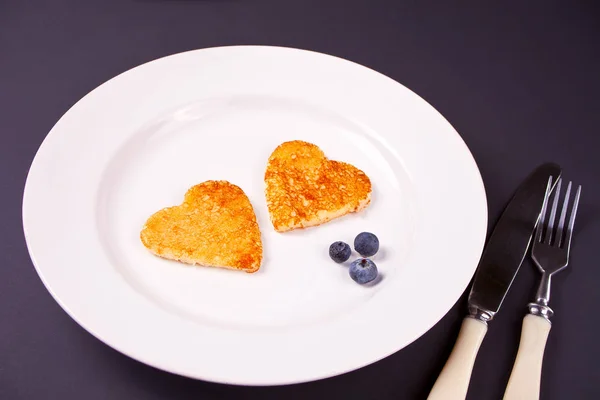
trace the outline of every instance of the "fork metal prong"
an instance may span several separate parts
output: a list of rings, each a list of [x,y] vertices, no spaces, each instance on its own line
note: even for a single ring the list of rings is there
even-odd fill
[[[562,179],[558,179],[556,187],[554,192],[555,192],[552,206],[546,232],[546,236],[545,240],[548,245],[552,244],[551,240],[552,240],[553,235],[555,218],[558,205],[558,199],[559,201],[561,187]]]
[[[564,241],[563,239],[564,233],[564,224],[566,217],[568,209],[570,194],[572,186],[572,182],[569,182],[565,195],[561,212],[554,242],[558,247],[561,247]]]
[[[570,249],[571,239],[573,232],[574,225],[581,191],[581,185],[579,185],[577,190],[573,204],[566,235],[565,236],[565,242],[563,246],[569,252]]]
[[[542,278],[536,293],[536,301],[530,304],[530,313],[549,317],[552,312],[548,307],[550,296],[551,277],[566,268],[569,263],[569,256],[571,240],[573,232],[574,223],[580,198],[581,186],[578,186],[573,202],[570,206],[572,183],[568,185],[562,207],[560,219],[558,223],[557,236],[553,239],[552,232],[560,195],[561,179],[557,180],[549,221],[547,224],[542,223],[538,225],[537,230],[546,229],[543,241],[536,241],[533,246],[531,255],[534,262],[538,268],[542,273]],[[545,200],[544,211],[546,211],[549,200],[548,194]],[[568,213],[570,215],[567,227],[565,228],[565,221]],[[545,310],[545,314],[535,313],[541,310]],[[561,242],[561,236],[564,231],[564,242]]]
[[[547,206],[552,187],[553,180],[553,176],[549,176],[548,182],[540,214],[539,220],[537,225],[535,242],[542,242],[542,234],[544,229],[545,213],[546,215]]]

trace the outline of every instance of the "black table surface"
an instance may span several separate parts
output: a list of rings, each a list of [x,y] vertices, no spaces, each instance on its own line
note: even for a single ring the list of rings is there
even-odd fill
[[[466,305],[466,293],[434,328],[400,352],[360,370],[316,382],[278,387],[237,387],[192,380],[148,367],[121,354],[94,338],[68,317],[47,292],[32,266],[24,241],[21,220],[22,193],[28,168],[40,143],[56,121],[87,92],[116,75],[142,63],[177,52],[208,47],[239,44],[277,45],[313,50],[349,59],[384,73],[421,95],[452,123],[474,154],[486,186],[491,227],[518,183],[533,168],[546,160],[561,163],[564,177],[584,185],[571,254],[571,267],[554,279],[551,305],[556,313],[545,353],[541,399],[600,399],[600,264],[596,261],[600,231],[600,136],[600,8],[593,2],[469,2],[450,2],[319,0],[141,0],[67,1],[1,0],[0,5],[0,210],[0,399],[322,399],[337,395],[345,399],[424,399],[445,362],[455,340]],[[493,321],[478,356],[471,381],[468,399],[501,399],[517,351],[522,319],[539,277],[529,259],[524,264],[497,318]]]

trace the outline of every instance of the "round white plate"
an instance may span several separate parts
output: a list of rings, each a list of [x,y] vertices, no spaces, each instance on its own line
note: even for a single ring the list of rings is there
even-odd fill
[[[142,362],[181,375],[218,382],[254,385],[288,384],[324,378],[362,367],[400,350],[431,328],[450,308],[465,289],[476,268],[484,242],[487,220],[485,191],[476,163],[456,131],[434,108],[404,86],[372,70],[342,59],[307,51],[275,47],[245,46],[197,50],[171,56],[139,66],[112,79],[85,96],[60,119],[42,143],[29,172],[23,200],[23,217],[26,240],[37,272],[56,301],[85,329],[110,346]],[[257,274],[211,268],[194,267],[153,257],[141,244],[138,234],[147,217],[160,208],[181,203],[187,188],[209,179],[224,179],[241,186],[252,202],[262,231],[264,262]],[[349,162],[365,171],[373,183],[372,203],[365,211],[313,228],[278,235],[271,226],[265,202],[263,176],[268,156],[283,141],[302,139],[319,145],[329,158]],[[358,232],[371,231],[380,237],[381,251],[374,257],[382,277],[375,285],[360,286],[349,278],[347,268],[328,259],[328,245],[337,239],[351,243]]]

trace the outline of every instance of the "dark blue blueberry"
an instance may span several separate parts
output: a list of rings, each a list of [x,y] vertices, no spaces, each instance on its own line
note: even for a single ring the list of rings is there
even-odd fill
[[[351,278],[356,282],[360,284],[365,284],[372,281],[377,277],[378,273],[377,267],[374,262],[368,259],[361,258],[354,261],[350,264],[349,273]]]
[[[368,232],[362,232],[355,238],[354,243],[354,248],[361,256],[366,257],[370,257],[374,255],[378,252],[379,248],[379,241],[377,237],[373,234]]]
[[[350,258],[351,253],[351,249],[349,245],[341,241],[337,241],[330,245],[329,252],[330,257],[337,263],[342,263],[346,261]]]

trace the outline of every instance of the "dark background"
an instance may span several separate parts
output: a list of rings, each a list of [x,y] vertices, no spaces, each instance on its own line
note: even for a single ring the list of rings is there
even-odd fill
[[[563,165],[564,177],[584,185],[571,256],[571,267],[554,280],[551,305],[556,313],[545,355],[541,399],[600,399],[600,265],[597,260],[600,231],[599,147],[600,103],[600,8],[592,2],[563,1],[501,2],[448,2],[320,0],[143,0],[65,1],[0,0],[0,359],[0,399],[323,399],[336,395],[346,399],[424,399],[449,354],[465,310],[465,295],[430,332],[408,347],[375,364],[341,376],[307,384],[269,388],[234,387],[191,380],[153,369],[118,353],[88,334],[66,315],[42,285],[27,254],[21,226],[21,201],[27,170],[41,141],[64,112],[90,90],[121,72],[159,57],[191,49],[234,44],[259,44],[295,47],[323,52],[352,60],[384,73],[424,97],[454,125],[472,151],[484,178],[492,224],[520,180],[540,162],[555,161]],[[525,262],[500,314],[492,323],[477,359],[468,399],[498,399],[502,396],[517,348],[522,318],[539,277],[529,261]]]

